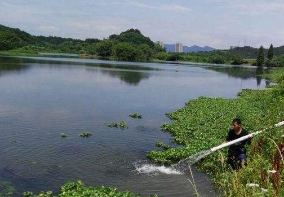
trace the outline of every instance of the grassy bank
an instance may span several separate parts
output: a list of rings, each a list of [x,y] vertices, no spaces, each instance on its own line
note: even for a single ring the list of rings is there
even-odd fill
[[[278,83],[278,85],[262,90],[243,90],[236,99],[211,98],[201,97],[195,100],[188,102],[185,107],[167,115],[174,121],[170,124],[163,124],[162,129],[171,133],[174,141],[183,147],[169,148],[165,150],[156,150],[149,153],[148,157],[156,162],[169,164],[174,163],[198,152],[218,145],[224,141],[228,131],[231,127],[231,122],[233,118],[238,117],[242,119],[244,127],[250,132],[252,132],[263,129],[281,121],[284,120],[284,69],[278,69],[268,76],[274,81]],[[258,194],[261,196],[284,196],[284,180],[282,154],[280,156],[277,146],[279,146],[281,151],[284,146],[283,129],[271,129],[261,135],[254,138],[252,144],[248,149],[248,166],[237,172],[232,172],[226,164],[226,149],[213,154],[198,163],[199,167],[211,175],[217,186],[221,187],[224,192],[224,196],[255,196]],[[256,185],[246,185],[254,182]]]
[[[18,55],[25,56],[36,56],[40,54],[36,51],[30,50],[10,50],[8,51],[0,51],[0,55],[11,56],[20,56]]]

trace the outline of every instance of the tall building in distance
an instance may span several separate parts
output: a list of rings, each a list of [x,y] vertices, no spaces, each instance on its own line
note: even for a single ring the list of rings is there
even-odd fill
[[[155,43],[159,45],[163,48],[165,48],[165,44],[163,42],[159,41],[158,41]]]
[[[175,52],[178,53],[183,53],[183,44],[179,42],[177,44],[176,42],[175,48]]]

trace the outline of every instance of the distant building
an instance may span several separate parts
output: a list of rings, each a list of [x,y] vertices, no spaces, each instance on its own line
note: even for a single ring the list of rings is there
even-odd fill
[[[178,53],[183,53],[183,44],[181,43],[176,43],[175,48],[175,52]]]
[[[155,43],[159,45],[163,48],[165,48],[165,44],[163,42],[159,41],[158,41]]]

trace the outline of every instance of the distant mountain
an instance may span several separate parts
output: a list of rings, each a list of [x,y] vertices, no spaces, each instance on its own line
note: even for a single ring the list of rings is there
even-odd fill
[[[210,51],[217,50],[213,48],[208,46],[201,47],[196,45],[194,45],[190,47],[186,46],[183,47],[183,51],[186,53],[195,52]],[[165,44],[166,50],[168,52],[175,52],[175,44]]]

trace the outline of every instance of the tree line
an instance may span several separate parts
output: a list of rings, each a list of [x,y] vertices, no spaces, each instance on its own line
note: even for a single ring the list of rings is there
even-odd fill
[[[51,36],[33,36],[19,29],[11,28],[0,25],[0,51],[16,50],[22,50],[26,52],[43,52],[58,52],[77,53],[83,56],[128,61],[148,61],[152,60],[175,61],[184,61],[206,63],[239,65],[244,64],[251,64],[259,66],[270,66],[277,67],[284,66],[284,46],[275,48],[271,45],[268,50],[263,48],[262,46],[258,49],[246,46],[247,47],[239,47],[228,50],[218,50],[207,52],[177,53],[171,53],[167,52],[160,46],[154,43],[150,38],[145,36],[137,29],[130,29],[119,34],[110,35],[107,39],[102,40],[94,38],[89,38],[84,40],[68,38],[64,38]]]
[[[100,39],[90,38],[84,40],[68,38],[64,38],[51,36],[47,37],[43,36],[33,36],[19,29],[11,28],[0,25],[0,51],[5,51],[19,49],[17,50],[34,51],[41,51],[79,53],[83,55],[96,57],[103,58],[120,60],[129,61],[148,61],[153,58],[154,54],[165,50],[153,42],[150,38],[145,36],[137,29],[130,29],[117,35],[115,34],[109,36],[109,38],[101,40]]]

